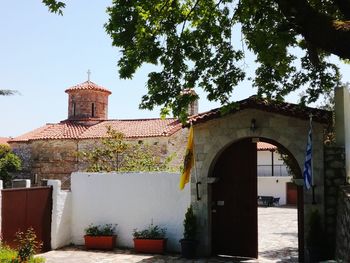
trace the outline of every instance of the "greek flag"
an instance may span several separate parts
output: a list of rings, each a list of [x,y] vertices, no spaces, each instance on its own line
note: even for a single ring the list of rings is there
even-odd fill
[[[308,135],[306,151],[306,155],[304,165],[303,175],[304,179],[304,183],[307,189],[309,189],[311,188],[313,179],[312,178],[313,174],[312,173],[312,133],[311,118],[310,120],[310,129]]]

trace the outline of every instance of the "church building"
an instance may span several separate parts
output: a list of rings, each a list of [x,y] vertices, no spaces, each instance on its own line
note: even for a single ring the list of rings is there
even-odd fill
[[[65,90],[68,95],[68,118],[58,123],[49,123],[41,127],[11,140],[9,142],[15,153],[20,156],[23,162],[23,177],[32,179],[32,184],[40,184],[41,179],[58,179],[62,181],[62,186],[68,188],[70,185],[70,174],[81,169],[84,165],[79,160],[78,152],[88,149],[97,144],[103,138],[107,136],[107,128],[110,127],[115,130],[124,134],[126,140],[153,145],[157,148],[157,155],[161,158],[165,158],[172,154],[174,155],[169,165],[175,168],[181,165],[185,149],[187,137],[187,129],[182,129],[182,124],[178,119],[172,118],[162,119],[158,118],[146,119],[136,119],[128,120],[108,119],[108,98],[112,92],[107,89],[89,80]],[[194,107],[192,104],[190,115],[197,113],[198,107],[196,103]]]

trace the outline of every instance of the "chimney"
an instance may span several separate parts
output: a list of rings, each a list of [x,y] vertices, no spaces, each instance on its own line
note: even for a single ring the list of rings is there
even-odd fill
[[[191,103],[188,107],[188,114],[189,116],[198,114],[198,99],[194,100],[196,101],[191,102]]]
[[[189,104],[187,112],[189,116],[190,116],[198,114],[198,95],[193,88],[187,88],[182,91],[182,94],[190,94],[191,96],[195,96],[197,97],[194,101]]]

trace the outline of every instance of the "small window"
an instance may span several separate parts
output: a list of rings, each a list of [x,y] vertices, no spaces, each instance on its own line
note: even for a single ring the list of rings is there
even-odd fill
[[[75,116],[76,116],[76,104],[74,101],[72,104],[72,115]]]
[[[92,112],[91,116],[94,117],[95,117],[95,106],[93,102],[92,105]]]

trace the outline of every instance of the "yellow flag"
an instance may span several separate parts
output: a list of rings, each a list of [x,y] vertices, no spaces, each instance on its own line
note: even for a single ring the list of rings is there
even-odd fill
[[[193,135],[193,127],[191,126],[190,128],[188,140],[185,157],[184,160],[184,168],[182,174],[180,178],[180,185],[179,185],[181,190],[184,188],[185,184],[189,182],[190,177],[191,169],[194,164],[194,154]]]

